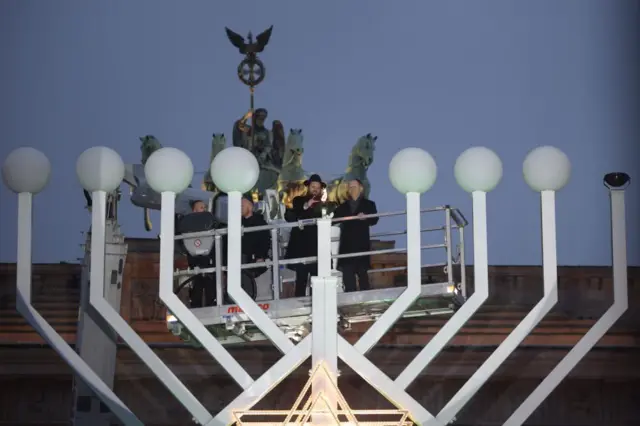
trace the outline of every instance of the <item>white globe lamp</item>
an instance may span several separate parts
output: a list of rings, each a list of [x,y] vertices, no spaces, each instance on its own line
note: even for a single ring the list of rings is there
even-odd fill
[[[389,178],[395,189],[404,194],[413,193],[423,193],[429,190],[434,185],[437,175],[437,166],[435,161],[429,153],[419,148],[405,148],[394,155],[389,165]]]
[[[571,172],[571,164],[566,154],[556,147],[548,146],[543,146],[534,149],[527,155],[523,163],[523,172],[524,178],[528,185],[534,190],[539,192],[544,191],[557,191],[561,189],[568,183]]]
[[[51,173],[51,164],[47,157],[40,151],[30,147],[20,147],[11,152],[2,165],[2,177],[5,184],[9,189],[15,193],[29,193],[36,194],[43,190],[49,181]]]
[[[76,165],[76,170],[77,176],[82,186],[86,191],[90,192],[100,191],[111,192],[117,189],[120,185],[124,177],[125,171],[123,160],[117,152],[110,148],[102,146],[98,146],[87,149],[79,156]]]
[[[167,192],[180,193],[187,189],[192,182],[194,171],[194,167],[190,158],[183,152],[175,148],[167,147],[155,151],[148,159],[144,168],[146,180],[151,188],[155,191],[159,193]]]
[[[254,155],[249,151],[240,147],[228,147],[220,152],[213,160],[210,167],[212,179],[217,188],[226,193],[233,192],[238,192],[245,193],[253,189],[258,179],[260,170],[258,162]]]
[[[502,177],[503,169],[502,163],[498,155],[493,151],[485,147],[473,147],[464,151],[457,159],[454,168],[454,175],[457,182],[462,189],[471,193],[477,191],[489,192],[494,189],[499,183]]]

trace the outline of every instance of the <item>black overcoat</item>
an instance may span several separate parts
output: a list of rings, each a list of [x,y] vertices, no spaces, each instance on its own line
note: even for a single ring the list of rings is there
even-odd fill
[[[305,257],[317,256],[317,225],[306,225],[301,229],[295,226],[291,230],[285,258],[290,259]],[[305,219],[318,218],[322,217],[322,203],[315,204],[312,208],[305,210],[303,206],[307,201],[311,199],[309,195],[295,197],[292,202],[292,208],[285,211],[285,220],[288,222],[294,222]],[[297,264],[288,265],[288,269],[295,269]]]
[[[364,219],[354,219],[342,222],[339,222],[341,227],[339,253],[344,254],[371,251],[370,232],[370,227],[378,223],[378,217]],[[356,216],[361,213],[366,215],[377,214],[376,204],[372,201],[365,198],[361,198],[358,203],[356,209],[352,211],[351,203],[347,201],[340,205],[334,212],[334,218],[342,218],[352,216]],[[364,268],[369,269],[371,266],[370,254],[364,256],[344,258],[338,260],[338,267],[349,265],[359,268]]]

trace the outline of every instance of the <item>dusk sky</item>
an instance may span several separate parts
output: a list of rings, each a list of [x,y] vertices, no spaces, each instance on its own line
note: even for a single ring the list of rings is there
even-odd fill
[[[471,198],[457,186],[452,173],[456,157],[470,146],[483,145],[495,150],[504,162],[504,181],[488,195],[489,257],[490,264],[529,265],[541,263],[539,198],[522,179],[522,162],[527,152],[539,145],[555,145],[569,155],[573,168],[570,184],[557,194],[558,262],[563,265],[609,265],[611,257],[609,199],[601,179],[606,172],[625,171],[633,177],[627,200],[629,265],[640,265],[640,112],[638,2],[603,0],[523,1],[383,1],[353,2],[57,1],[3,0],[0,6],[0,162],[18,146],[33,146],[49,156],[53,168],[51,184],[34,201],[34,262],[77,261],[90,220],[74,166],[79,153],[92,146],[103,145],[116,149],[127,163],[140,162],[139,136],[153,134],[165,145],[183,149],[193,160],[197,171],[206,171],[212,133],[226,133],[230,144],[232,125],[249,107],[248,89],[235,77],[241,56],[225,37],[225,25],[244,35],[250,30],[256,34],[274,24],[272,39],[261,57],[267,67],[267,79],[256,89],[256,106],[267,107],[271,119],[280,119],[286,128],[302,128],[305,136],[304,168],[327,177],[344,172],[351,147],[361,135],[371,132],[379,137],[374,162],[368,172],[379,211],[404,210],[404,199],[389,183],[387,171],[392,154],[405,147],[420,147],[431,153],[438,163],[438,181],[422,198],[423,207],[451,204],[471,218]],[[0,185],[0,262],[16,261],[16,195]],[[153,232],[143,230],[142,211],[125,200],[120,207],[120,220],[127,236],[157,237],[160,215],[155,211]],[[381,220],[376,231],[401,230],[402,220]],[[472,261],[471,232],[466,257]]]

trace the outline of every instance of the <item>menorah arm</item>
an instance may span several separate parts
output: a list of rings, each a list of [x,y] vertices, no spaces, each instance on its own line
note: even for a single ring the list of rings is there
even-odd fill
[[[521,426],[560,383],[609,330],[624,313],[628,308],[627,259],[624,190],[611,190],[611,213],[613,272],[613,304],[535,389],[505,422],[503,426]]]
[[[81,357],[75,350],[71,348],[49,323],[45,320],[33,306],[31,298],[32,274],[32,193],[20,193],[18,197],[18,235],[17,248],[16,306],[17,310],[38,333],[65,361],[73,370],[96,394],[119,420],[127,425],[142,426],[143,424],[133,413],[115,394]]]
[[[480,367],[451,399],[440,412],[437,417],[444,425],[452,421],[455,417],[491,377],[510,355],[550,311],[557,302],[558,298],[557,282],[558,278],[557,267],[555,201],[555,191],[542,191],[540,195],[541,199],[542,231],[543,272],[544,290],[543,297]]]

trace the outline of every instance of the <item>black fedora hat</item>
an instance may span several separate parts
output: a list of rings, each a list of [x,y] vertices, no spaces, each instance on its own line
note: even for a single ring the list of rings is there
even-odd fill
[[[326,183],[322,181],[321,177],[317,174],[313,174],[308,178],[310,179],[305,180],[304,184],[305,186],[309,186],[311,182],[316,182],[321,184],[322,188],[326,188]]]

